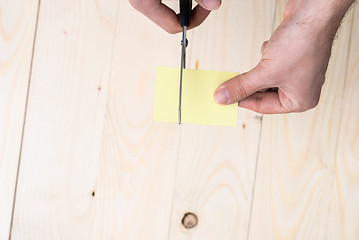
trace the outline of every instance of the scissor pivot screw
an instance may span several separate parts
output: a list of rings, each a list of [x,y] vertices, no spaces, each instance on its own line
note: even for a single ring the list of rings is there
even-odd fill
[[[186,43],[185,47],[189,46],[188,45],[188,39],[186,39]],[[183,45],[183,40],[181,40],[181,45]]]

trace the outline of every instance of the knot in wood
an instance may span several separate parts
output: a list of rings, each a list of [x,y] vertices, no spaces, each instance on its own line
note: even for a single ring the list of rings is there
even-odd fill
[[[185,213],[182,219],[182,224],[185,228],[190,229],[195,227],[198,223],[198,219],[196,215],[194,213],[188,212],[189,213]]]

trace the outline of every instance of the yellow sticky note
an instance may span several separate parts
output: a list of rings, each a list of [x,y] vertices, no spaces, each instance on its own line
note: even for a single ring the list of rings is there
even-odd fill
[[[237,103],[225,106],[217,104],[213,97],[215,89],[222,83],[239,74],[238,73],[214,71],[196,70],[184,69],[183,73],[182,92],[182,123],[188,123],[225,126],[236,126],[237,122]],[[178,122],[179,89],[180,79],[180,68],[157,67],[153,118],[155,121]]]

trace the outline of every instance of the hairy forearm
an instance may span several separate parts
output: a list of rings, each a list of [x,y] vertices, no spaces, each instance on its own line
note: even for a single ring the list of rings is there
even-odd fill
[[[320,0],[324,3],[322,4],[328,4],[327,8],[324,9],[328,9],[328,17],[334,19],[342,19],[348,10],[355,1],[356,0]]]
[[[355,0],[288,0],[285,8],[283,20],[273,33],[270,39],[262,44],[262,58],[255,68],[224,83],[216,89],[215,98],[219,104],[230,104],[236,102],[242,107],[261,113],[278,113],[301,112],[313,108],[318,104],[328,65],[330,59],[333,40],[343,18]],[[265,91],[268,89],[276,89],[276,91]]]
[[[315,18],[319,19],[320,18],[329,19],[338,18],[342,18],[350,7],[356,0],[289,0],[287,4],[285,16],[286,14],[290,17],[298,17]]]
[[[348,10],[356,0],[289,0],[286,6],[284,14],[284,19],[286,23],[292,24],[294,23],[304,30],[307,30],[313,33],[317,33],[332,41],[335,37],[337,31],[343,18]]]

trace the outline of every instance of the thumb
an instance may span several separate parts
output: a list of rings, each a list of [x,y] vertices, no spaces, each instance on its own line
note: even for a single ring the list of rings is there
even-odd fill
[[[221,84],[215,91],[214,96],[215,101],[219,104],[230,104],[241,101],[256,92],[262,89],[268,88],[271,86],[267,86],[263,80],[263,75],[261,70],[257,66],[255,68],[248,72],[239,75]]]
[[[221,0],[196,0],[197,3],[204,8],[208,10],[215,10],[219,8],[221,4]]]

